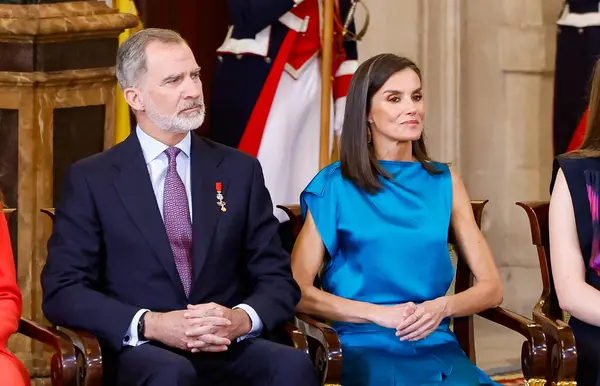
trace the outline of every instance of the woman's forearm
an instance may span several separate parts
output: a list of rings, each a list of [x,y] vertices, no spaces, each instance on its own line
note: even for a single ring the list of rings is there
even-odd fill
[[[498,306],[502,303],[503,295],[503,291],[501,283],[497,283],[489,281],[480,281],[470,288],[466,290],[453,295],[448,295],[445,313],[447,317],[458,317],[476,314],[484,310]]]
[[[377,305],[369,303],[351,300],[336,296],[321,290],[313,286],[307,286],[302,288],[302,298],[297,307],[297,311],[323,318],[327,320],[354,323],[373,323],[371,315],[375,312]]]
[[[560,307],[562,309],[583,322],[600,327],[600,291],[582,281],[577,283],[572,282],[569,289],[570,291],[559,298]]]

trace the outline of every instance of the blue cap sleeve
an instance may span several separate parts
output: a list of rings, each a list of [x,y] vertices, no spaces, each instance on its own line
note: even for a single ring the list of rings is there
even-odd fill
[[[338,248],[337,231],[337,222],[338,204],[336,191],[341,180],[341,172],[338,161],[320,171],[301,194],[300,201],[303,219],[306,219],[307,212],[310,211],[321,238],[330,256],[334,256]]]

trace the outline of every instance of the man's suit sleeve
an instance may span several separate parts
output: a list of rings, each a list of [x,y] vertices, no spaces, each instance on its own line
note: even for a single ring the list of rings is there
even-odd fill
[[[305,0],[228,0],[228,7],[230,20],[236,31],[245,36],[253,36],[265,28],[277,22],[279,18],[298,4],[302,3]]]
[[[52,234],[48,242],[48,252],[47,261],[41,276],[43,295],[42,309],[45,315],[51,323],[89,331],[112,346],[117,352],[122,347],[124,336],[138,308],[123,303],[100,292],[101,271],[104,264],[102,234],[101,226],[89,185],[84,174],[84,168],[76,164],[68,170],[64,183],[62,202],[56,209],[56,218]]]
[[[273,205],[263,179],[262,169],[259,162],[255,159],[253,169],[248,208],[246,243],[247,265],[252,280],[253,290],[250,296],[242,302],[249,305],[257,312],[262,321],[265,329],[271,331],[284,322],[293,317],[294,309],[300,298],[300,290],[292,275],[290,258],[281,245],[278,234],[279,223],[273,214]]]

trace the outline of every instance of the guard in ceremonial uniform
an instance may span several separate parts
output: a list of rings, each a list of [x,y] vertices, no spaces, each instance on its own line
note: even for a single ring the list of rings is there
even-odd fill
[[[555,156],[577,148],[581,144],[585,130],[585,113],[588,102],[589,87],[594,65],[600,57],[600,0],[566,0],[558,22],[557,47],[555,73],[554,104],[554,152]]]
[[[274,204],[298,204],[300,194],[319,170],[321,94],[321,53],[323,0],[228,0],[228,4],[231,26],[224,42],[217,51],[218,59],[214,72],[211,100],[211,139],[239,149],[257,157],[262,165],[266,184]],[[346,18],[351,8],[351,0],[335,0],[333,67],[330,149],[333,143],[334,134],[339,135],[342,126],[345,99],[351,78],[357,67],[356,41],[343,38],[344,27],[354,34],[354,23]],[[287,218],[284,213],[274,208],[274,213],[282,222]]]

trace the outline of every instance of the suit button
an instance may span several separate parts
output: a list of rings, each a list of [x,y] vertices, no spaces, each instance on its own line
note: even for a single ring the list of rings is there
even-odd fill
[[[584,29],[583,28],[579,28],[578,31],[579,34],[583,34],[584,33]]]
[[[223,59],[222,55],[218,55],[217,58],[220,63],[223,63]]]
[[[269,57],[265,57],[265,59],[264,59],[266,63],[271,63],[271,58]]]
[[[237,54],[236,57],[238,60],[243,58],[243,55],[241,54]]]

